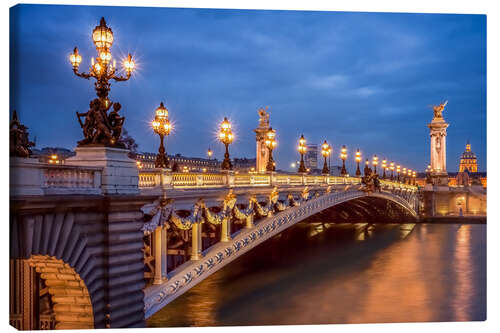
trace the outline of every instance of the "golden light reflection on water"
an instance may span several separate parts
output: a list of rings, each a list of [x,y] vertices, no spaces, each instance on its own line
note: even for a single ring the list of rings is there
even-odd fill
[[[455,254],[454,258],[455,262],[455,278],[456,276],[455,291],[456,297],[453,303],[453,307],[457,321],[466,321],[471,319],[467,308],[470,305],[469,300],[472,295],[472,286],[473,284],[471,276],[471,266],[470,259],[471,261],[470,234],[470,225],[461,225],[456,234],[456,239]]]
[[[148,326],[189,326],[352,323],[409,322],[436,321],[481,320],[485,318],[485,295],[485,280],[478,278],[486,269],[477,258],[485,255],[485,225],[376,225],[364,223],[355,225],[343,224],[319,224],[298,228],[294,231],[262,245],[210,277],[153,316],[148,322]]]

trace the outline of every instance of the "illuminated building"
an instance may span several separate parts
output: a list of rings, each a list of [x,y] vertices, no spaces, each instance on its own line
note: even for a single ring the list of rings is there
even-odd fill
[[[474,173],[478,171],[477,163],[477,159],[475,155],[471,150],[471,146],[469,142],[467,142],[465,151],[463,153],[460,159],[459,170],[459,172],[463,172],[467,171],[471,173]]]

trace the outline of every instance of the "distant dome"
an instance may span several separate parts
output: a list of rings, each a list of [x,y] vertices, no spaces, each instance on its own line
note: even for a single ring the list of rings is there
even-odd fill
[[[471,146],[469,142],[467,142],[465,150],[462,154],[460,159],[459,172],[465,172],[463,171],[472,172],[477,172],[477,160],[476,156],[471,150]]]

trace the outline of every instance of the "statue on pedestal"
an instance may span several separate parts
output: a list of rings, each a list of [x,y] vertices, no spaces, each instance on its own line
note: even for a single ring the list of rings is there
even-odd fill
[[[10,124],[10,157],[22,157],[27,158],[32,154],[31,147],[35,146],[34,142],[29,141],[29,135],[27,130],[28,128],[19,122],[16,110],[14,110],[12,120]]]
[[[103,103],[101,99],[97,98],[90,102],[88,111],[84,113],[75,112],[83,132],[84,138],[78,142],[78,146],[93,145],[102,145],[122,148],[125,146],[121,141],[121,133],[125,117],[121,117],[118,112],[121,108],[120,103]],[[108,115],[108,111],[113,104],[113,109]],[[83,123],[81,117],[85,118]]]
[[[267,111],[269,107],[267,105],[265,108],[261,108],[258,110],[259,118],[259,127],[266,128],[270,127],[269,126],[269,121],[270,115]]]
[[[446,105],[447,105],[448,101],[446,101],[437,106],[433,106],[434,115],[434,119],[438,118],[442,119],[443,118],[442,113],[443,112]]]

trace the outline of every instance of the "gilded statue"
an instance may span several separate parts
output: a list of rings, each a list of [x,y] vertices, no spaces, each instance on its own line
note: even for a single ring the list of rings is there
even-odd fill
[[[266,128],[270,127],[269,126],[269,121],[270,115],[268,111],[267,111],[269,107],[267,106],[264,108],[260,108],[258,111],[259,117],[259,127]]]
[[[443,118],[442,113],[443,112],[446,105],[447,105],[448,101],[446,101],[440,104],[441,105],[433,106],[434,115],[434,118]]]

